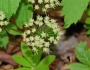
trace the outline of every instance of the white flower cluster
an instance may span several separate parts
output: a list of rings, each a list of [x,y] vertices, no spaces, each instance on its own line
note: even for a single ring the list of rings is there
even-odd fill
[[[34,10],[35,9],[36,10],[41,9],[42,6],[42,11],[45,12],[46,12],[48,8],[55,8],[55,6],[57,6],[61,3],[57,0],[36,0],[37,1],[34,0],[27,0],[30,2],[34,4],[35,4]],[[36,1],[38,2],[36,5]]]
[[[38,51],[36,47],[43,48],[43,50],[44,52],[49,53],[50,52],[49,47],[51,43],[57,44],[62,34],[62,32],[60,32],[60,28],[54,19],[51,19],[47,16],[43,18],[44,17],[39,16],[38,15],[36,20],[32,19],[30,19],[29,23],[27,23],[26,22],[25,27],[27,27],[27,30],[25,31],[23,35],[26,37],[25,40],[25,41],[27,45],[32,47],[34,49],[31,49],[35,52],[37,52]]]
[[[4,20],[6,17],[4,13],[2,12],[4,11],[0,11],[0,33],[2,31],[2,27],[8,25],[8,21]]]

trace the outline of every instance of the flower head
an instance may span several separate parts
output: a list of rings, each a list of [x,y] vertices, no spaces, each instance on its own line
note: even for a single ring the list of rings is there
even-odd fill
[[[37,1],[33,0],[27,0],[30,2],[36,4],[36,3],[38,4],[34,6],[35,11],[36,10],[40,10],[39,9],[46,13],[48,8],[54,8],[54,7],[59,5],[60,4],[59,0],[35,0]],[[43,7],[40,7],[41,6]]]
[[[57,44],[62,34],[62,32],[60,32],[61,30],[60,26],[59,28],[58,25],[54,19],[50,19],[49,16],[47,16],[43,18],[43,17],[38,15],[35,20],[32,19],[28,22],[30,23],[26,23],[30,26],[26,28],[28,29],[24,32],[26,37],[26,41],[25,39],[27,45],[33,48],[33,51],[35,51],[37,47],[39,48],[43,48],[43,51],[47,53],[49,53],[50,52],[49,47],[51,43],[56,44]],[[32,23],[32,26],[29,25]]]
[[[49,48],[45,48],[47,47],[43,48],[43,52],[47,53],[48,55],[50,51]]]

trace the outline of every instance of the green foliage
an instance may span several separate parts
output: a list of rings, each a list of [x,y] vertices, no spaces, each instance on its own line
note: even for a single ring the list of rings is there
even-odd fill
[[[42,53],[42,49],[38,48],[38,54],[34,53],[32,53],[31,49],[23,43],[21,45],[21,50],[24,57],[33,65],[37,65],[40,61],[40,60]]]
[[[12,15],[15,14],[19,6],[19,2],[20,4],[21,0],[0,0],[0,10],[4,12],[5,12],[7,19],[9,20]]]
[[[90,67],[86,65],[79,63],[73,63],[71,64],[67,67],[71,70],[90,70]]]
[[[75,23],[76,24],[78,20],[80,20],[82,15],[84,11],[87,7],[89,2],[90,2],[90,0],[77,0],[79,1],[75,0],[62,0],[61,5],[62,7],[63,5],[62,14],[64,16],[65,16],[64,22],[65,20],[65,26],[63,27],[68,28],[71,24]]]
[[[85,22],[86,24],[84,26],[87,30],[86,34],[89,35],[90,35],[90,17],[89,17],[88,17]],[[87,9],[87,14],[90,16],[90,9]]]
[[[87,43],[85,42],[80,42],[77,46],[75,51],[76,55],[76,56],[81,63],[73,63],[68,66],[69,69],[72,70],[90,70],[90,50],[87,46]]]
[[[15,25],[11,23],[9,23],[6,28],[5,28],[8,33],[14,35],[21,35],[21,33],[20,33]]]
[[[40,61],[40,60],[42,53],[42,49],[38,49],[38,52],[36,53],[32,52],[30,48],[23,43],[21,43],[21,47],[22,53],[24,57],[19,56],[15,55],[13,57],[14,60],[19,64],[23,66],[22,68],[15,69],[18,70],[34,70],[32,69],[39,70],[43,70],[41,69],[45,70],[49,70],[48,64],[49,65],[55,58],[55,56],[54,55],[50,55],[46,56],[43,60]]]
[[[14,24],[10,23],[5,27],[4,27],[2,32],[0,32],[0,47],[5,48],[6,48],[7,45],[9,41],[9,38],[7,33],[11,34],[12,35],[20,35],[21,34],[17,29],[17,28]]]
[[[0,47],[2,47],[6,48],[7,42],[8,44],[8,39],[9,39],[7,34],[5,30],[3,30],[0,34]]]
[[[15,16],[16,16],[16,22],[18,27],[22,29],[24,24],[28,22],[30,19],[31,18],[33,17],[33,7],[31,3],[27,3],[29,2],[25,0],[21,0],[23,1],[21,2],[18,10]]]

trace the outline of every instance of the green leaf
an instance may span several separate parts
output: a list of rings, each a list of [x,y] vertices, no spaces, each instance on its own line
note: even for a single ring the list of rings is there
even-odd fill
[[[36,65],[40,62],[41,57],[42,53],[42,49],[41,48],[37,48],[38,50],[38,52],[36,53],[34,53],[33,60]]]
[[[19,69],[14,69],[17,70],[32,70],[29,68],[17,68]]]
[[[90,9],[88,7],[87,12],[87,13],[90,17]]]
[[[90,67],[80,63],[74,63],[70,64],[66,67],[69,68],[71,70],[90,70]]]
[[[21,33],[17,30],[12,29],[8,28],[6,28],[6,30],[9,34],[16,35],[21,35]]]
[[[76,56],[79,60],[81,62],[86,65],[90,66],[90,50],[87,49],[89,49],[87,45],[87,42],[80,42],[77,46],[75,51],[76,55]]]
[[[9,23],[6,28],[5,28],[8,33],[14,35],[21,35],[21,34],[17,29],[17,28],[14,24],[10,23]]]
[[[9,40],[8,36],[5,30],[4,29],[1,33],[0,31],[0,47],[2,47],[6,48],[7,45]]]
[[[22,56],[14,55],[11,57],[19,64],[26,67],[32,67],[30,63],[24,58]]]
[[[0,0],[0,10],[3,11],[5,12],[3,13],[5,13],[8,20],[9,20],[13,13],[14,14],[15,14],[19,6],[19,4],[21,0]]]
[[[31,49],[23,43],[21,43],[21,48],[23,56],[34,66],[38,64],[40,60],[42,53],[42,49],[40,48],[38,48],[38,53],[36,54],[37,53],[32,53]]]
[[[33,16],[33,7],[31,3],[27,3],[29,2],[25,0],[22,0],[21,4],[20,2],[20,6],[16,16],[16,23],[18,27],[22,29],[24,24],[27,22],[29,22],[30,18],[34,17]]]
[[[29,62],[33,65],[34,65],[33,57],[33,53],[32,53],[30,48],[23,43],[21,43],[21,50],[23,55],[28,61]]]
[[[36,69],[39,70],[46,69],[42,67],[47,67],[49,65],[54,61],[55,57],[54,55],[49,55],[45,57],[38,65]],[[48,70],[48,69],[47,68],[47,70]]]
[[[90,18],[87,18],[85,22],[86,24],[90,24]]]
[[[8,28],[12,29],[17,30],[16,24],[15,26],[13,23],[9,23],[7,26],[7,28]]]
[[[36,70],[43,70],[41,69],[45,70],[49,70],[49,68],[50,67],[46,66],[41,67],[43,66],[36,68]]]
[[[87,29],[90,29],[90,24],[86,24],[83,26]]]
[[[64,18],[65,23],[64,27],[67,28],[72,24],[75,23],[79,22],[77,21],[81,19],[81,17],[83,14],[88,5],[88,4],[90,1],[90,0],[77,0],[79,1],[75,0],[62,0],[61,5],[62,7],[63,5],[62,14],[64,17],[65,15],[65,20]]]
[[[90,35],[90,29],[85,33],[88,35]]]

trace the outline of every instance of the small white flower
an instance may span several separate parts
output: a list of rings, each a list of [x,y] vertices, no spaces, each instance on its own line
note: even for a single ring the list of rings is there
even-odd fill
[[[35,24],[38,25],[39,25],[39,21],[35,21]]]
[[[57,31],[58,33],[57,29],[53,29],[53,31],[56,35]]]
[[[39,6],[37,5],[35,5],[35,10],[38,10],[39,8]]]
[[[3,26],[4,24],[3,20],[2,22],[1,20],[0,25]]]
[[[51,28],[53,25],[50,23],[46,23],[47,26]]]
[[[35,37],[31,36],[29,37],[30,41],[33,41],[35,39],[33,38]]]
[[[46,9],[50,8],[48,3],[47,5],[46,3],[45,7]]]
[[[27,23],[23,23],[26,25],[23,27],[29,27]]]
[[[49,40],[50,42],[54,41],[54,37],[50,37]]]
[[[33,26],[33,23],[29,22],[28,26]]]
[[[43,49],[43,53],[44,51],[45,53],[49,54],[50,51],[49,48],[44,47]]]
[[[29,22],[32,23],[34,22],[34,19],[30,19]]]
[[[46,8],[42,8],[42,11],[46,13],[47,11],[47,9]]]
[[[51,3],[50,6],[51,8],[55,8],[55,4],[53,3]]]
[[[50,19],[49,16],[47,16],[43,19],[48,20]]]
[[[0,20],[1,20],[5,19],[5,15],[3,11],[0,11]]]
[[[50,3],[54,3],[54,0],[50,0]]]
[[[43,22],[41,22],[40,21],[39,26],[42,26],[43,24]]]
[[[44,32],[42,32],[41,35],[42,37],[46,37],[46,33]]]
[[[37,47],[42,48],[44,46],[41,44]]]
[[[27,29],[26,34],[30,34],[31,32],[32,31],[28,30]]]
[[[44,39],[41,39],[39,40],[41,44],[45,43]]]
[[[55,1],[55,5],[60,5],[60,2],[59,1]]]
[[[33,52],[37,53],[38,51],[36,47],[33,47],[32,50]]]
[[[39,20],[42,21],[43,19],[43,17],[40,17]]]
[[[38,0],[38,4],[39,2],[40,4],[43,3],[43,0]]]
[[[51,20],[50,19],[51,23],[56,23],[56,20],[52,19]]]
[[[57,23],[54,23],[52,26],[52,28],[57,30],[58,26],[57,28]],[[59,29],[60,29],[60,28],[59,27]]]
[[[63,32],[59,32],[58,35],[60,36],[64,34]]]
[[[2,32],[2,28],[0,28],[0,32]]]
[[[28,42],[25,44],[28,46],[30,46],[30,43]]]
[[[51,46],[50,45],[50,43],[49,42],[45,42],[44,46],[47,47]]]
[[[29,42],[30,41],[29,38],[25,38],[27,39],[24,41]]]
[[[35,39],[37,42],[40,38],[40,36],[36,35],[35,38]]]
[[[33,33],[37,31],[36,30],[34,27],[32,30]]]
[[[58,44],[58,41],[56,40],[54,40],[54,44]]]
[[[39,47],[40,43],[39,41],[35,41],[35,46]]]
[[[32,42],[31,45],[33,48],[35,46],[35,42]]]
[[[60,36],[56,35],[58,36],[56,38],[59,42]]]
[[[44,0],[45,3],[48,3],[50,1],[48,0]]]
[[[42,21],[43,19],[43,17],[39,15],[37,17],[37,21]]]

